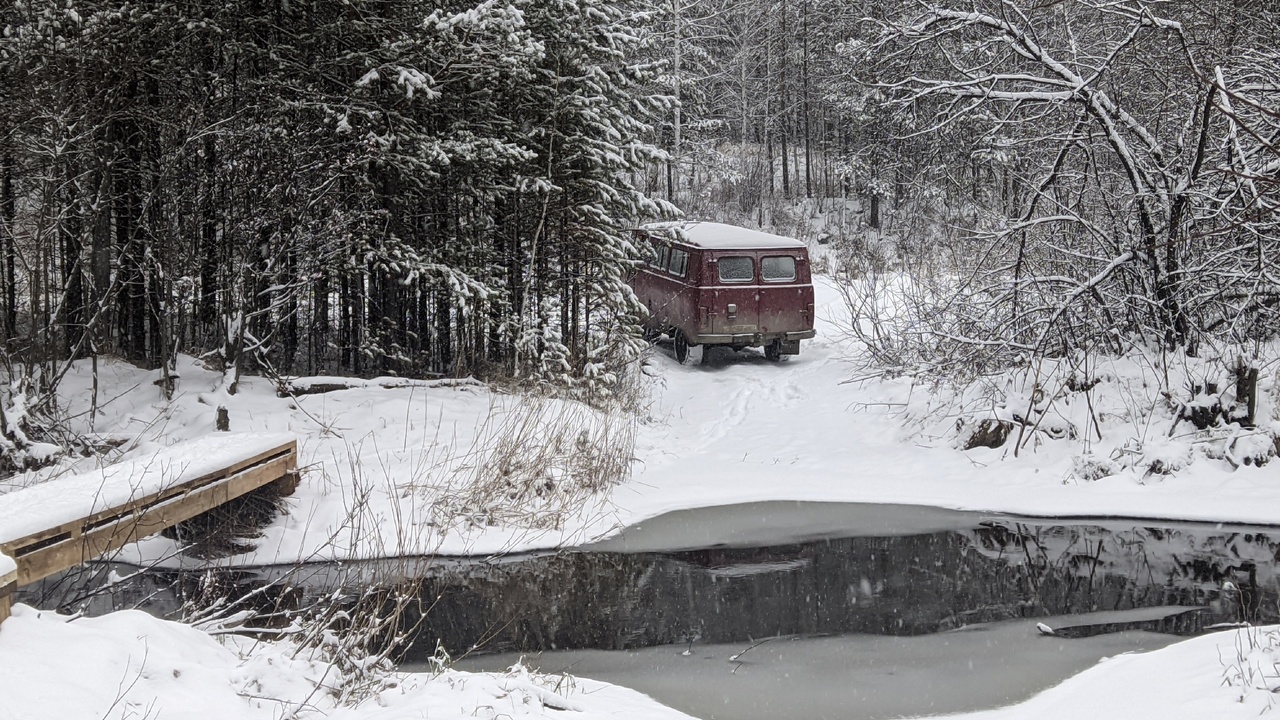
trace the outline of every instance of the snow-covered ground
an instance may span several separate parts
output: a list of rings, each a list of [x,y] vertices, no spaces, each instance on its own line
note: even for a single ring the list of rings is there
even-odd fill
[[[1202,718],[1225,720],[1263,717],[1276,707],[1280,690],[1280,654],[1277,650],[1279,627],[1246,629],[1197,637],[1150,653],[1126,654],[1110,658],[1023,703],[998,709],[951,717],[969,720],[1014,720],[1026,718],[1041,720],[1075,720],[1079,718],[1191,719]]]
[[[770,363],[758,352],[714,351],[704,366],[680,366],[661,345],[648,361],[653,385],[648,417],[638,424],[559,401],[533,401],[472,384],[383,387],[375,383],[348,390],[281,398],[270,380],[247,376],[234,397],[219,391],[221,375],[184,358],[176,398],[164,403],[154,375],[111,361],[100,362],[97,400],[89,364],[79,365],[64,385],[72,425],[126,448],[125,459],[142,459],[160,447],[211,433],[217,405],[227,406],[233,432],[296,434],[306,473],[287,514],[266,529],[254,552],[231,561],[244,564],[432,553],[468,554],[563,546],[607,537],[630,524],[678,509],[762,500],[813,500],[911,504],[1045,516],[1121,516],[1276,524],[1280,498],[1276,466],[1241,465],[1194,450],[1192,441],[1173,442],[1151,412],[1112,413],[1098,446],[1104,455],[1135,447],[1176,460],[1174,474],[1151,474],[1132,464],[1116,463],[1112,474],[1091,481],[1081,472],[1080,443],[1037,436],[1014,458],[1007,449],[960,450],[945,428],[954,424],[955,403],[938,402],[906,379],[848,382],[857,345],[843,334],[845,311],[837,290],[824,280],[818,286],[818,337],[787,363]],[[236,641],[222,646],[200,633],[130,614],[66,623],[21,607],[0,634],[0,717],[129,717],[120,693],[140,704],[130,712],[143,718],[151,698],[171,709],[185,696],[202,698],[183,705],[196,717],[281,716],[274,699],[251,711],[254,681],[274,686],[261,695],[306,700],[320,669],[288,663],[287,669],[260,670],[284,652],[249,653]],[[1083,715],[1108,697],[1131,705],[1130,717],[1252,717],[1273,695],[1262,690],[1240,704],[1223,682],[1224,658],[1238,657],[1236,636],[1220,633],[1151,653],[1114,659],[1009,713]],[[474,492],[495,462],[491,441],[521,433],[624,443],[634,432],[636,464],[629,480],[564,519],[556,511],[583,497],[572,463],[554,464],[540,493],[503,501],[502,488]],[[432,708],[429,717],[445,716],[461,696],[443,692],[444,685],[477,693],[474,703],[504,713],[490,696],[555,717],[555,704],[627,710],[630,717],[661,717],[664,710],[623,691],[580,681],[581,698],[549,701],[535,679],[446,675],[410,690],[406,680],[385,713]],[[62,473],[90,471],[86,460],[0,483],[1,493]],[[171,556],[173,542],[154,537],[125,559],[143,560]],[[1116,366],[1113,376],[1122,380],[1143,372]],[[39,700],[56,693],[64,712]],[[384,717],[376,703],[366,707],[369,717]],[[81,671],[90,658],[100,670]],[[73,681],[85,689],[62,692]],[[158,717],[183,717],[176,709]]]
[[[677,720],[688,716],[664,707],[634,691],[585,679],[535,676],[518,668],[503,674],[444,671],[437,674],[398,674],[382,680],[358,706],[338,705],[328,689],[340,683],[338,668],[288,644],[261,643],[235,636],[214,637],[190,626],[159,620],[139,611],[120,611],[102,617],[74,619],[20,605],[0,629],[0,720],[195,720],[309,718],[364,720],[507,718],[597,720],[628,717],[637,720]]]

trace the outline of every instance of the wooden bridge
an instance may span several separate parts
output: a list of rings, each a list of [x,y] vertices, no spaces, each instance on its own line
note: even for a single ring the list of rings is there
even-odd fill
[[[297,447],[292,436],[218,433],[208,438],[168,447],[138,459],[73,477],[59,478],[0,496],[0,554],[14,561],[10,563],[0,556],[0,621],[8,618],[15,589],[88,561],[184,521],[265,485],[276,483],[281,495],[291,494],[297,483]]]

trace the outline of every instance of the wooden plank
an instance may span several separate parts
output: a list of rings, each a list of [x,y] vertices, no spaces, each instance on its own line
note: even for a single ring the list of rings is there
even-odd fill
[[[74,538],[89,528],[115,521],[134,513],[137,509],[151,506],[188,493],[195,489],[220,480],[253,465],[281,457],[292,457],[291,463],[296,467],[296,440],[259,454],[214,473],[210,473],[181,483],[176,483],[150,495],[137,498],[124,505],[100,510],[86,517],[4,543],[2,547],[15,549],[11,555],[24,553],[24,549],[43,542],[52,543]]]
[[[1066,638],[1083,638],[1104,634],[1135,630],[1180,635],[1199,634],[1212,619],[1207,606],[1164,606],[1152,608],[1141,608],[1124,611],[1106,611],[1048,619],[1037,626],[1041,633]]]
[[[62,524],[6,543],[4,547],[21,548],[45,541],[56,542],[73,538],[86,527],[111,522],[136,510],[186,494],[192,490],[218,481],[252,466],[285,456],[294,458],[293,463],[296,468],[296,440],[291,441],[241,460],[225,468],[179,483],[178,482],[152,494],[136,498],[124,505],[101,509],[84,518]]]
[[[80,526],[63,529],[67,536],[49,544],[27,543],[28,538],[0,546],[0,550],[16,559],[18,566],[18,584],[24,585],[92,559],[202,513],[264,485],[279,480],[296,468],[296,456],[291,453],[275,457],[252,467],[242,467],[236,474],[211,480],[206,475],[198,487],[188,487],[178,495],[157,494],[161,497],[148,507],[135,502],[129,504],[128,513],[114,517],[101,513],[81,521]]]
[[[177,483],[149,496],[139,498],[126,505],[115,508],[107,508],[86,518],[89,524],[101,522],[121,513],[148,506],[187,493],[192,490],[217,481],[239,472],[247,468],[287,455],[296,457],[296,440],[257,454],[218,471],[200,476],[181,483]]]
[[[10,616],[13,596],[17,586],[17,573],[8,573],[0,577],[0,624]]]

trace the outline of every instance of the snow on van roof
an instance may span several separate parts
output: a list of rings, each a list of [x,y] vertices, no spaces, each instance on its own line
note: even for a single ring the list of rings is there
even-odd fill
[[[675,221],[648,224],[643,226],[643,230],[660,231],[666,234],[676,232],[687,242],[696,246],[709,249],[803,248],[806,244],[796,239],[732,225],[712,222],[690,221]]]

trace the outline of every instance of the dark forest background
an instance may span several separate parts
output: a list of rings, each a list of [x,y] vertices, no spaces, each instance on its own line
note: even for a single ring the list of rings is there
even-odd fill
[[[69,361],[108,353],[168,374],[179,352],[225,368],[229,391],[240,373],[503,377],[606,395],[640,347],[627,275],[636,258],[628,231],[641,222],[680,214],[761,226],[839,247],[842,277],[866,282],[850,295],[857,312],[869,311],[886,271],[911,276],[910,311],[864,337],[882,366],[963,375],[1078,350],[1120,353],[1137,344],[1192,354],[1209,345],[1267,342],[1280,330],[1276,255],[1280,122],[1280,10],[1263,0],[968,0],[957,2],[838,0],[497,1],[283,0],[156,2],[7,0],[0,8],[0,325],[9,376],[32,399],[48,398]]]

